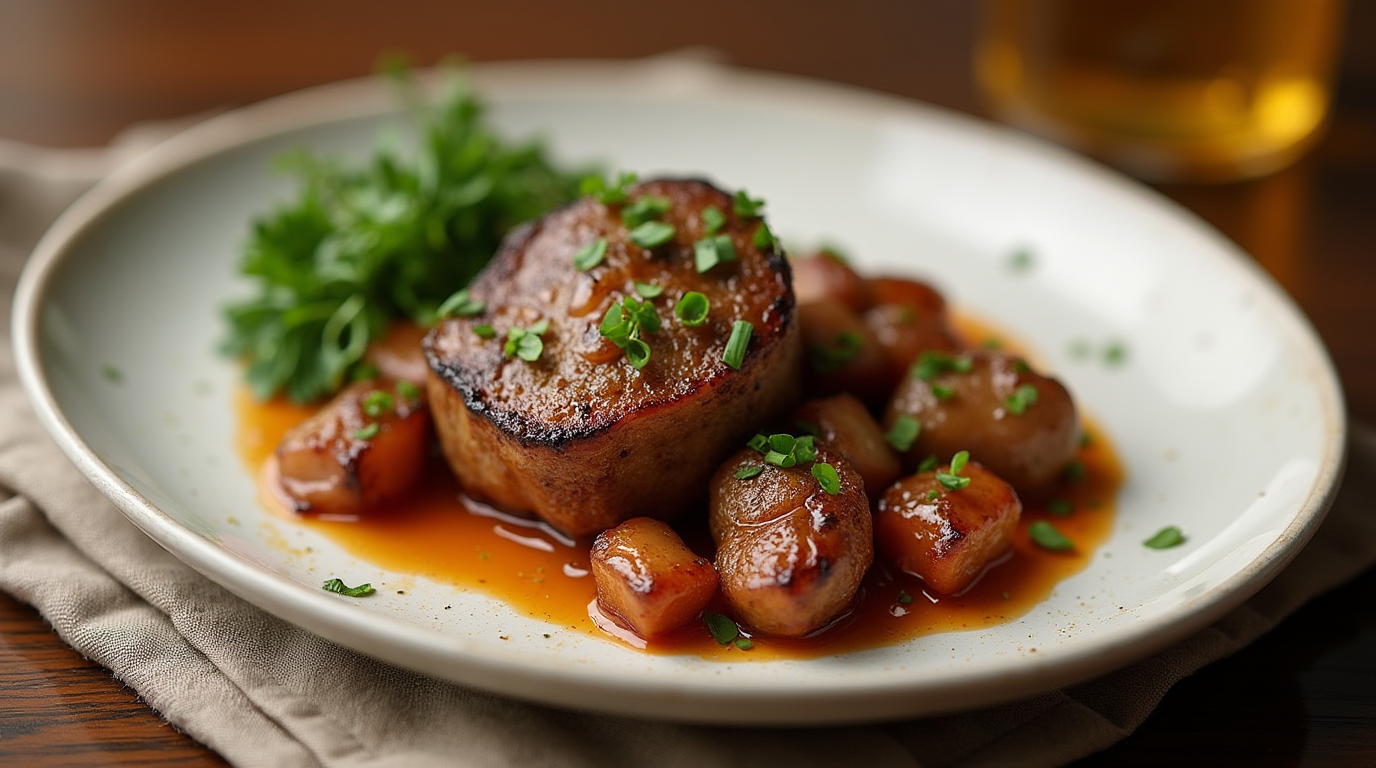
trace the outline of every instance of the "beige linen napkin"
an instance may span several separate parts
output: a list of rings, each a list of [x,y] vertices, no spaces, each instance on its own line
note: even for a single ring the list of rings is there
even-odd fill
[[[1163,653],[1084,685],[984,710],[922,720],[840,728],[746,729],[675,724],[565,711],[480,692],[393,667],[330,643],[256,609],[193,571],[143,535],[70,464],[40,427],[16,381],[9,339],[9,304],[18,270],[40,231],[76,194],[149,139],[131,134],[106,151],[40,152],[0,141],[0,364],[0,587],[37,608],[68,643],[115,674],[172,723],[239,766],[616,766],[856,765],[909,766],[1059,765],[1108,747],[1140,725],[1174,681],[1248,644],[1310,598],[1350,578],[1376,561],[1376,431],[1355,428],[1345,485],[1328,519],[1307,549],[1275,582],[1222,621]]]

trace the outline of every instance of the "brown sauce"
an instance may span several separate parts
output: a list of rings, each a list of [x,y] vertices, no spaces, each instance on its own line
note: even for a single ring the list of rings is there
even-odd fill
[[[594,582],[588,572],[590,540],[572,541],[536,522],[513,518],[465,500],[442,461],[435,461],[424,486],[409,498],[357,518],[329,519],[292,516],[274,499],[267,479],[261,479],[260,496],[269,508],[325,535],[357,557],[385,568],[485,592],[529,617],[658,654],[684,654],[735,661],[819,657],[900,643],[922,635],[987,627],[1015,619],[1048,597],[1057,583],[1084,568],[1111,528],[1122,471],[1107,438],[1091,423],[1078,458],[1085,471],[1078,480],[1066,480],[1048,502],[1026,505],[1013,552],[962,595],[944,596],[928,593],[920,579],[888,571],[880,561],[871,569],[851,610],[825,629],[804,640],[755,636],[750,650],[718,644],[701,622],[692,622],[667,635],[645,641],[596,613]],[[268,478],[273,450],[284,432],[312,411],[280,401],[259,403],[243,390],[237,396],[240,453],[247,465]],[[1027,527],[1037,520],[1048,520],[1077,544],[1073,551],[1057,553],[1042,549],[1028,538]],[[703,512],[676,524],[690,546],[706,557],[712,555]],[[969,338],[988,338],[971,323],[961,323]],[[719,595],[709,610],[730,614]]]

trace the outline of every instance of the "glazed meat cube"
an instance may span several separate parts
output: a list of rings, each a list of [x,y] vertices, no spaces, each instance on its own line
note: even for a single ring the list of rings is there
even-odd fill
[[[873,503],[902,473],[898,456],[888,443],[883,432],[863,404],[852,395],[844,393],[827,398],[808,400],[794,414],[794,425],[816,427],[819,440],[842,455],[861,477],[868,497]]]
[[[468,494],[510,510],[531,511],[564,532],[576,535],[598,532],[637,515],[668,518],[702,502],[713,469],[763,423],[790,410],[800,400],[800,348],[788,263],[772,240],[761,237],[761,219],[734,213],[733,197],[700,180],[659,180],[635,185],[626,204],[611,205],[587,197],[511,234],[469,291],[483,309],[472,316],[446,319],[425,338],[431,402],[443,452]],[[691,292],[702,294],[710,307],[704,316],[681,318],[675,308]],[[748,343],[738,368],[722,359],[733,337]],[[639,284],[661,292],[642,300]],[[512,349],[515,335],[528,346]]]
[[[697,617],[715,594],[718,580],[716,572],[708,560],[694,554],[667,524],[659,520],[641,517],[629,520],[598,535],[591,551],[591,569],[596,585],[597,598],[602,608],[621,618],[642,637],[650,637],[667,632]]]
[[[902,414],[910,416],[921,425],[920,435],[904,457],[905,466],[912,469],[928,454],[946,458],[965,448],[980,462],[1016,488],[1020,494],[1034,495],[1050,486],[1075,455],[1079,429],[1076,409],[1066,388],[1054,379],[1036,374],[1018,357],[990,351],[972,351],[951,355],[924,353],[895,392],[883,422],[889,430]]]
[[[819,444],[815,448],[815,461],[833,466],[838,479],[837,493],[828,493],[804,462],[786,469],[765,463],[762,454],[750,447],[739,452],[722,465],[712,480],[709,524],[718,548],[715,561],[723,593],[738,619],[768,634],[801,637],[827,625],[850,605],[873,558],[871,515],[859,475],[836,453]]]
[[[1010,551],[1023,506],[1012,487],[977,463],[965,464],[959,475],[970,482],[963,488],[953,491],[940,481],[938,475],[950,476],[950,465],[904,478],[889,488],[880,499],[874,519],[877,546],[883,556],[903,571],[920,577],[936,591],[946,594],[958,594],[975,582],[987,567]]]
[[[279,487],[295,512],[313,514],[358,514],[407,493],[423,475],[431,419],[420,388],[405,382],[362,381],[349,386],[311,417],[286,433],[276,451]]]

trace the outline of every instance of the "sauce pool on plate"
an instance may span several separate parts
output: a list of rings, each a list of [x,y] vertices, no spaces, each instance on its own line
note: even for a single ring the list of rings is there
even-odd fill
[[[721,644],[699,620],[647,642],[598,612],[588,558],[592,539],[573,540],[537,521],[513,517],[467,499],[441,460],[432,461],[422,487],[405,499],[358,516],[312,517],[291,514],[273,492],[272,453],[283,434],[313,411],[278,400],[258,403],[244,388],[236,395],[239,451],[246,465],[257,470],[261,498],[269,508],[327,536],[352,555],[382,567],[486,593],[529,617],[653,653],[684,654],[731,661],[813,658],[890,645],[932,633],[977,629],[1013,620],[1046,598],[1058,582],[1083,569],[1111,529],[1122,470],[1106,438],[1090,423],[1072,469],[1045,500],[1025,503],[1013,551],[961,595],[934,594],[917,578],[890,569],[878,558],[850,609],[810,638],[788,639],[744,632],[751,642]],[[674,523],[687,543],[701,555],[712,555],[705,509]],[[1075,544],[1070,551],[1050,551],[1033,542],[1027,528],[1038,521],[1048,521]],[[730,613],[719,595],[707,610]]]

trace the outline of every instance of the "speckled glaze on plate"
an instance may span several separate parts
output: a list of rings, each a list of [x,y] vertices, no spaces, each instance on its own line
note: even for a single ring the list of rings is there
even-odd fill
[[[224,301],[247,292],[234,270],[250,217],[291,193],[289,181],[270,172],[269,159],[295,145],[363,155],[395,113],[384,84],[360,80],[299,93],[219,116],[170,140],[108,178],[62,217],[39,245],[18,291],[13,332],[21,377],[41,418],[71,459],[146,533],[193,567],[247,600],[324,637],[397,664],[501,693],[559,705],[684,720],[742,723],[830,723],[929,714],[1008,700],[1073,683],[1131,663],[1207,625],[1259,590],[1297,553],[1321,521],[1341,470],[1344,427],[1342,400],[1331,364],[1309,324],[1276,286],[1230,243],[1189,214],[1129,180],[1011,131],[913,103],[830,85],[673,59],[632,62],[524,62],[477,66],[473,75],[499,126],[514,136],[543,135],[561,159],[605,161],[614,168],[704,176],[768,199],[771,225],[790,242],[842,244],[864,269],[926,276],[955,303],[1019,335],[1114,439],[1127,470],[1116,528],[1088,566],[1020,620],[983,630],[933,635],[895,646],[816,660],[734,664],[646,654],[523,618],[491,598],[357,561],[329,540],[263,512],[234,449],[231,398],[239,370],[215,352]],[[353,600],[320,591],[321,579],[336,575],[405,589],[384,599]],[[1185,528],[1187,544],[1161,552],[1140,542],[1169,523]],[[1034,254],[1031,269],[1009,269],[1008,256],[1019,248]],[[1105,365],[1101,352],[1112,344],[1128,352],[1120,365]]]

